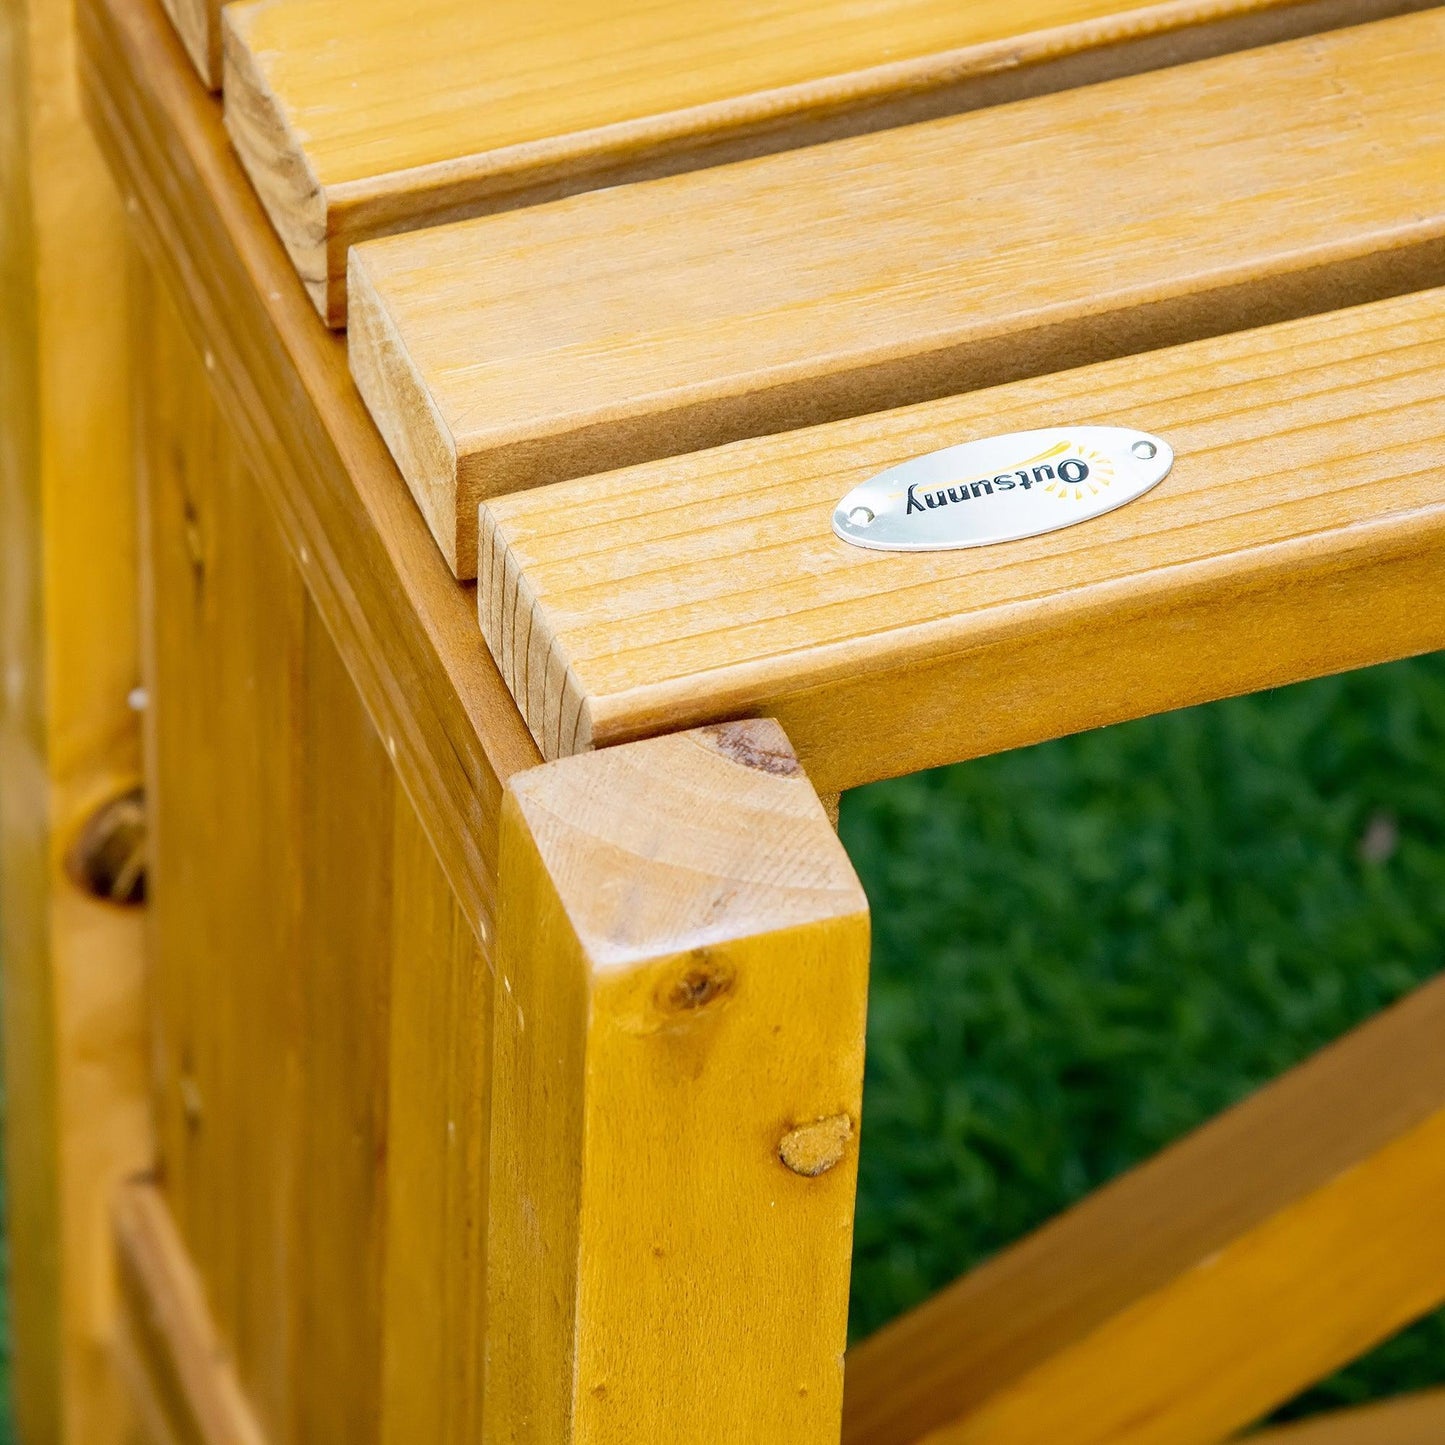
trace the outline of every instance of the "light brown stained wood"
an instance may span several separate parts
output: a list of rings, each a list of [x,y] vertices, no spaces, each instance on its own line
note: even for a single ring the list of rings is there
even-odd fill
[[[139,1405],[138,1420],[145,1445],[268,1445],[236,1380],[225,1343],[215,1331],[201,1281],[196,1274],[158,1188],[148,1180],[124,1184],[115,1197],[113,1212],[119,1271],[122,1324],[120,1343],[121,1368]]]
[[[381,1439],[387,1445],[475,1445],[480,1433],[485,1292],[493,979],[490,963],[452,899],[416,813],[401,801],[396,810],[392,871],[390,1042],[387,1165],[386,1259],[384,1285]]]
[[[1214,1445],[1445,1299],[1445,1238],[1437,1225],[1445,1168],[1445,983],[1442,977],[1144,1165],[1121,1178],[848,1352],[843,1442],[859,1445]]]
[[[119,207],[79,112],[72,8],[62,0],[0,0],[0,962],[3,966],[4,1143],[10,1406],[20,1439],[55,1445],[119,1445],[128,1421],[109,1352],[116,1319],[112,1243],[105,1202],[113,1183],[151,1160],[143,1033],[141,913],[97,901],[66,876],[65,855],[95,809],[134,786],[139,774],[138,727],[125,699],[137,680],[134,522],[124,381],[124,249]]]
[[[1144,5],[1117,0],[842,0],[744,0],[721,11],[703,0],[656,4],[641,0],[576,0],[540,8],[515,0],[480,6],[469,0],[431,0],[421,8],[396,0],[261,0],[225,10],[225,115],[239,153],[319,310],[332,325],[345,324],[346,250],[360,240],[609,185],[981,106],[1421,7],[1421,0],[1182,0]]]
[[[1436,1445],[1445,1438],[1445,1390],[1433,1390],[1327,1414],[1273,1429],[1261,1431],[1245,1437],[1246,1445]]]
[[[142,248],[169,288],[246,464],[265,497],[376,730],[384,742],[474,932],[490,930],[495,876],[496,821],[503,781],[514,769],[534,764],[539,757],[481,644],[471,599],[454,585],[347,376],[344,345],[322,331],[225,138],[217,103],[200,90],[170,26],[153,0],[80,0],[81,86],[93,125],[130,207]]]
[[[1445,362],[1445,291],[1433,291],[897,411],[758,440],[486,503],[478,597],[484,633],[548,757],[733,716],[770,713],[783,721],[817,787],[833,790],[1158,711],[1445,646],[1439,582],[1445,567],[1445,407],[1438,381]],[[1177,450],[1172,474],[1148,495],[1092,522],[1029,540],[955,552],[902,554],[857,549],[832,535],[832,508],[856,483],[896,462],[971,438],[1071,421],[1126,423],[1164,436]]]
[[[161,0],[199,77],[209,90],[219,90],[223,82],[221,10],[230,0]]]
[[[1445,280],[1445,120],[1438,103],[1445,14],[1437,10],[1008,106],[368,243],[352,250],[351,370],[452,567],[465,577],[475,568],[474,511],[478,499],[535,485],[1333,307]]]
[[[516,775],[503,810],[484,1441],[560,1445],[699,1439],[724,1445],[767,1440],[834,1445],[838,1438],[862,1073],[868,943],[867,904],[842,847],[776,723],[757,721],[661,739]]]
[[[261,1425],[277,1443],[288,1440],[298,1335],[291,1308],[300,1247],[293,1178],[301,1106],[301,979],[298,974],[299,854],[296,742],[309,611],[304,588],[206,384],[204,368],[162,287],[143,268],[136,268],[131,362],[137,393],[137,461],[143,500],[147,714],[147,779],[151,819],[151,914],[149,977],[156,1122],[166,1201]]]
[[[208,373],[165,292],[144,272],[135,278],[139,452],[147,516],[148,774],[154,819],[152,993],[162,1189],[248,1403],[272,1443],[470,1440],[478,1406],[490,1043],[490,977],[477,941],[276,525],[259,485],[209,389]]]

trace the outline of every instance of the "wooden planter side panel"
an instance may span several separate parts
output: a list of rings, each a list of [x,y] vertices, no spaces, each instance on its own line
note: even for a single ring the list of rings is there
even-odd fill
[[[201,89],[156,0],[79,0],[80,68],[87,113],[131,212],[141,249],[167,285],[246,461],[379,735],[395,750],[395,765],[473,930],[489,929],[494,901],[496,821],[504,780],[516,768],[534,765],[540,758],[481,643],[471,600],[446,569],[347,375],[344,344],[321,328],[227,143],[216,102]]]
[[[208,384],[208,375],[162,287],[141,281],[134,358],[140,372],[151,705],[146,746],[154,835],[152,991],[160,1189],[249,1406],[272,1445],[336,1438],[354,1442],[466,1439],[465,1412],[478,1393],[466,1383],[482,1288],[490,1005],[487,967],[417,817]]]
[[[0,5],[0,678],[0,953],[4,966],[5,1161],[14,1409],[25,1440],[110,1445],[121,1438],[125,1411],[107,1354],[116,1313],[105,1197],[113,1183],[151,1157],[144,1077],[141,912],[96,901],[69,880],[63,855],[93,809],[134,785],[139,773],[138,727],[126,697],[137,681],[134,524],[124,372],[124,248],[119,206],[79,111],[72,12],[66,0],[4,0]]]

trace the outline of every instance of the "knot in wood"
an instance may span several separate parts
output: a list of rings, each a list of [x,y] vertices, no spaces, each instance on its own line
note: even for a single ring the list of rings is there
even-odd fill
[[[668,1011],[691,1011],[703,1008],[732,990],[735,980],[734,972],[728,965],[705,950],[699,950],[693,954],[680,972],[664,983],[659,995],[659,1004]]]

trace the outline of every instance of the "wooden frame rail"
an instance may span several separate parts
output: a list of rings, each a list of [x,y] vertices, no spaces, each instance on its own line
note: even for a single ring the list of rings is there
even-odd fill
[[[1215,1445],[1445,1299],[1445,1241],[1437,1226],[1445,1168],[1445,983],[1434,981],[863,1342],[849,1354],[843,1440],[849,1445],[1020,1445],[1045,1440],[1061,1445]]]

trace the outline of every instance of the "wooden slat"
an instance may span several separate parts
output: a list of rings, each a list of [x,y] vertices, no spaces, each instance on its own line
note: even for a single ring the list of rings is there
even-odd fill
[[[7,1404],[21,1439],[58,1445],[119,1445],[127,1426],[123,1397],[107,1351],[115,1323],[111,1237],[103,1203],[114,1181],[151,1162],[142,1001],[143,911],[97,900],[66,875],[66,852],[95,809],[132,788],[139,776],[139,729],[126,697],[137,682],[134,490],[130,482],[125,368],[125,247],[120,209],[80,113],[73,73],[74,21],[69,0],[4,0],[0,5],[0,696],[0,963],[3,967],[4,1149],[9,1341]]]
[[[777,725],[764,719],[651,741],[518,774],[506,794],[502,842],[484,1439],[497,1445],[565,1445],[703,1440],[713,1445],[837,1445],[861,1099],[868,951],[867,900],[821,806]]]
[[[137,1414],[146,1445],[267,1445],[240,1387],[225,1348],[214,1327],[204,1292],[158,1188],[146,1180],[123,1185],[112,1212],[118,1257],[122,1322],[121,1365],[137,1405]]]
[[[382,1445],[475,1445],[480,1438],[485,1300],[493,977],[490,956],[484,954],[448,891],[415,810],[397,800],[390,885],[392,889],[389,1088],[386,1151],[387,1195],[380,1431]]]
[[[351,369],[453,568],[469,576],[475,564],[474,511],[479,497],[1270,321],[1445,280],[1445,117],[1439,105],[1445,12],[1434,11],[986,111],[369,243],[352,250]]]
[[[703,0],[572,0],[539,8],[521,1],[430,0],[420,8],[403,0],[262,0],[226,9],[226,120],[241,155],[318,308],[333,325],[344,323],[346,251],[358,240],[616,183],[916,120],[1416,8],[1423,0],[1176,0],[1153,4],[1092,0],[746,0],[721,10]],[[167,0],[179,9],[218,7],[217,0]]]
[[[1445,1389],[1404,1396],[1361,1407],[1333,1412],[1288,1425],[1257,1432],[1246,1437],[1241,1445],[1438,1445],[1445,1437]]]
[[[296,719],[306,665],[318,660],[305,647],[319,627],[299,576],[210,393],[204,367],[162,286],[139,264],[132,275],[134,324],[128,365],[137,399],[136,467],[143,502],[141,540],[145,584],[146,774],[151,825],[148,976],[154,1116],[171,1217],[210,1293],[210,1306],[261,1423],[279,1442],[296,1374],[291,1284],[300,1251],[292,1198],[298,1113],[297,878],[299,872]],[[340,732],[359,706],[333,719]]]
[[[782,719],[817,787],[837,789],[1149,713],[1445,646],[1439,582],[1445,567],[1445,409],[1438,382],[1445,359],[1445,291],[1433,291],[931,403],[502,498],[486,504],[479,600],[484,630],[545,754],[553,756],[727,717],[766,712]],[[1173,473],[1148,495],[1098,520],[1038,538],[961,552],[889,554],[852,547],[831,534],[832,506],[860,480],[905,458],[978,436],[1070,421],[1124,422],[1165,436],[1177,450]]]
[[[344,346],[321,329],[225,138],[217,103],[202,93],[156,0],[80,0],[82,90],[93,123],[135,219],[137,236],[173,295],[227,420],[383,741],[475,932],[491,928],[497,812],[504,778],[539,758],[480,641],[471,600],[453,583],[346,375]]]
[[[1445,1178],[1445,983],[1442,977],[1102,1191],[848,1352],[843,1441],[855,1445],[1213,1445],[1445,1299],[1445,1237],[1438,1225]]]

